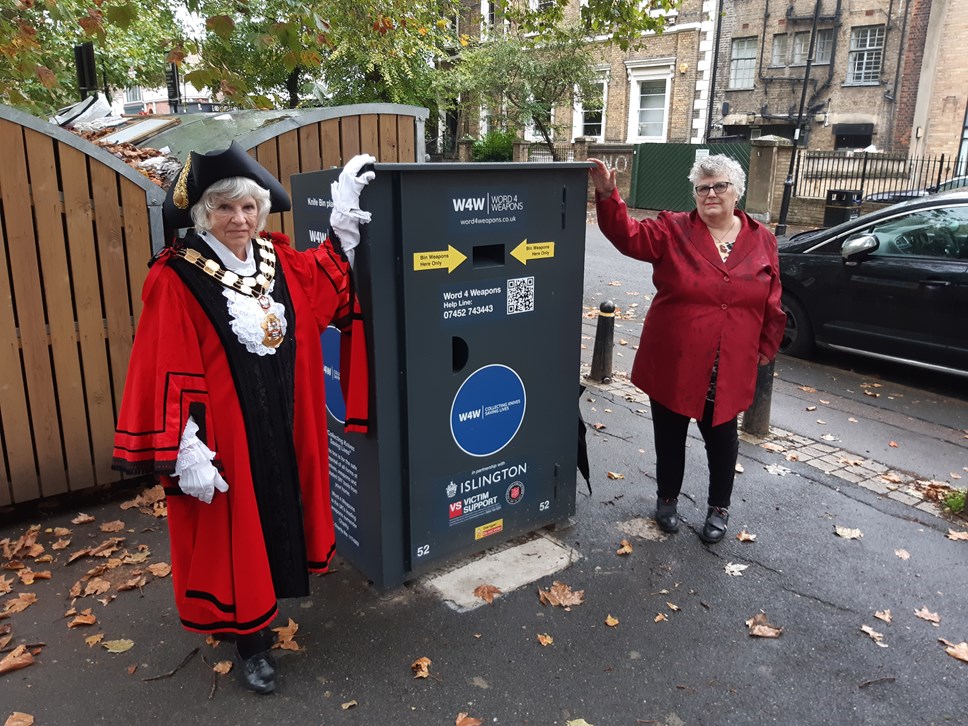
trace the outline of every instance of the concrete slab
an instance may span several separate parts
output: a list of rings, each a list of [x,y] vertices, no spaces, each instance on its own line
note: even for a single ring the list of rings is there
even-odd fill
[[[581,557],[580,553],[555,539],[535,532],[527,541],[494,551],[447,572],[431,574],[420,580],[420,584],[440,597],[453,609],[459,612],[469,612],[487,603],[473,594],[474,590],[483,583],[497,586],[505,594],[563,570]]]

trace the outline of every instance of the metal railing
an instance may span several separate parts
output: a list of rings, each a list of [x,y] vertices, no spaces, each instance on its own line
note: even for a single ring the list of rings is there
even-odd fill
[[[574,161],[574,147],[571,141],[566,142],[558,142],[554,143],[554,152],[552,152],[544,142],[532,142],[528,149],[528,161],[533,162]]]
[[[951,158],[944,156],[909,157],[905,152],[865,152],[800,150],[796,162],[794,195],[803,198],[824,198],[829,189],[859,190],[865,199],[889,201],[923,195],[964,172]]]

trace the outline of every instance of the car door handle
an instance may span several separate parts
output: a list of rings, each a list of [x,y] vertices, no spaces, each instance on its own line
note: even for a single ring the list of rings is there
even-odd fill
[[[927,279],[919,281],[920,285],[928,287],[948,287],[952,285],[952,281],[944,280]]]

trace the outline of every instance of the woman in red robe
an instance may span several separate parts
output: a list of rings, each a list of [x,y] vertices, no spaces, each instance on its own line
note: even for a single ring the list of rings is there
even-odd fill
[[[349,430],[366,431],[365,355],[346,254],[359,242],[358,224],[369,216],[359,210],[359,194],[374,172],[357,173],[374,158],[360,155],[349,162],[335,187],[330,239],[315,249],[297,253],[282,234],[262,232],[268,214],[291,208],[285,188],[234,142],[230,149],[205,155],[193,153],[170,190],[163,209],[167,228],[194,227],[155,257],[141,295],[144,305],[134,343],[115,440],[114,467],[127,473],[158,475],[167,495],[175,601],[184,628],[236,642],[237,668],[244,686],[259,693],[271,693],[276,686],[275,666],[268,654],[278,598],[308,595],[310,572],[325,572],[334,553],[335,537],[329,496],[328,451],[320,334],[330,324],[344,330],[344,352],[353,349],[363,354],[345,362]]]
[[[706,446],[709,474],[706,520],[698,535],[709,544],[722,540],[726,530],[738,450],[737,417],[753,400],[758,367],[775,359],[786,320],[780,306],[781,291],[776,238],[769,230],[735,207],[745,190],[745,174],[737,161],[720,154],[697,159],[689,175],[697,207],[693,212],[661,212],[656,219],[632,220],[616,189],[615,173],[595,158],[589,175],[595,187],[599,228],[621,253],[652,264],[656,294],[645,318],[640,345],[635,357],[631,380],[650,397],[656,450],[657,505],[656,520],[661,529],[670,533],[679,529],[678,503],[684,472],[686,434],[690,419],[696,419]]]

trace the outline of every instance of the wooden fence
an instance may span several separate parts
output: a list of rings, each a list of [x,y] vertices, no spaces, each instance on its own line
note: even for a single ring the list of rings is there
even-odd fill
[[[54,496],[118,482],[120,475],[110,469],[113,435],[140,305],[140,292],[151,254],[165,243],[161,212],[165,191],[101,148],[57,126],[5,106],[0,106],[0,295],[0,506]],[[293,112],[236,140],[289,187],[289,175],[339,165],[356,153],[370,153],[383,162],[423,162],[423,128],[427,110],[379,104]],[[289,213],[271,216],[269,228],[292,234],[292,217]],[[193,147],[200,152],[226,147],[232,137],[213,133],[210,144]]]

